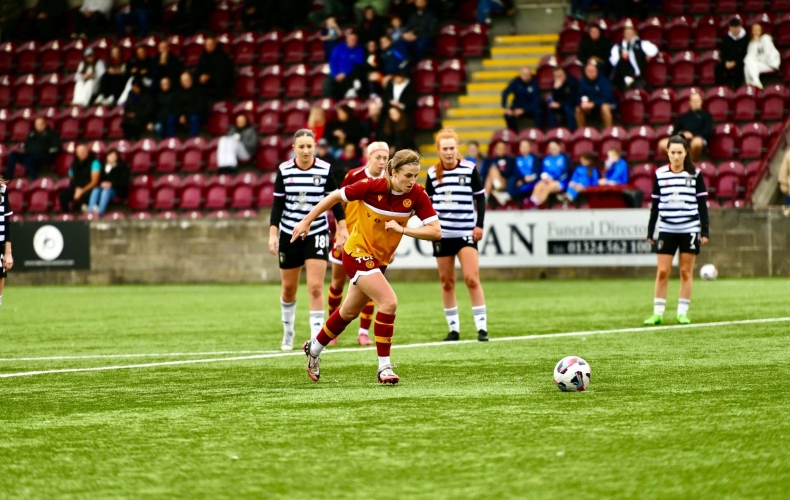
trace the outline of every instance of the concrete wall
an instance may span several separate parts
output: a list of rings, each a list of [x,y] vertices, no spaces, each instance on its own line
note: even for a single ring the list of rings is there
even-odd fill
[[[279,276],[276,257],[268,253],[268,212],[253,220],[141,221],[95,222],[91,226],[91,247],[92,269],[88,271],[61,271],[11,272],[8,282],[16,284],[102,284],[125,283],[276,282]],[[790,218],[783,216],[780,210],[717,210],[711,212],[712,242],[704,248],[698,263],[714,262],[723,277],[758,276],[790,276]],[[650,267],[637,268],[633,267],[612,268],[591,267],[587,268],[551,268],[483,269],[483,279],[561,279],[617,277],[652,277],[655,271]],[[409,271],[393,270],[387,274],[392,279],[436,279],[436,270]]]

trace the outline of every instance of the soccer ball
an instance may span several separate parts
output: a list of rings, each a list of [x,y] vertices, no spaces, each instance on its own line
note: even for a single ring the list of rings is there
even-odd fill
[[[705,264],[700,270],[700,275],[701,279],[708,281],[712,281],[716,279],[718,275],[718,271],[716,267],[712,264]]]
[[[586,361],[579,357],[575,356],[567,356],[559,361],[554,370],[554,379],[555,383],[559,389],[565,392],[577,392],[584,391],[589,384],[591,379],[591,367]]]

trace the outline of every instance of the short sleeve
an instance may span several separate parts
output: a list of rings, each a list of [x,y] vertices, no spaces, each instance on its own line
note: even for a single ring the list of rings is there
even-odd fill
[[[434,221],[438,220],[438,216],[427,194],[422,190],[417,196],[415,200],[415,206],[414,208],[415,214],[422,222],[424,226]]]
[[[364,198],[369,189],[371,184],[367,178],[344,187],[340,190],[341,196],[344,202],[356,201]]]
[[[91,172],[101,172],[101,165],[99,161],[98,160],[94,160],[91,165]]]

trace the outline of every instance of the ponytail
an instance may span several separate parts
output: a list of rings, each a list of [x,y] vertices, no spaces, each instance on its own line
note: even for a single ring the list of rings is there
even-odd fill
[[[440,152],[440,145],[441,141],[447,139],[451,139],[455,140],[456,148],[457,148],[459,144],[459,138],[457,134],[454,129],[450,128],[442,128],[437,134],[435,144],[437,152],[441,153]],[[438,163],[435,167],[436,175],[438,182],[442,182],[444,168],[441,156]],[[458,150],[456,149],[456,154],[458,154]]]
[[[696,168],[691,158],[690,147],[688,140],[684,136],[680,135],[673,135],[669,140],[667,147],[667,151],[672,144],[678,144],[682,145],[686,153],[683,166],[684,171],[692,175],[696,175]]]

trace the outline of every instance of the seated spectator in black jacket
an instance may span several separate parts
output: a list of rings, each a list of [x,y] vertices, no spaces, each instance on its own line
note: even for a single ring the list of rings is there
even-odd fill
[[[613,69],[612,83],[623,92],[630,88],[644,88],[646,84],[644,78],[648,62],[659,53],[658,47],[650,41],[640,39],[632,22],[627,19],[623,33],[623,40],[611,48],[609,62]]]
[[[383,103],[378,99],[371,99],[368,103],[368,115],[366,119],[363,123],[363,136],[369,139],[371,143],[379,140],[384,121],[382,114],[383,108]]]
[[[195,73],[199,83],[204,89],[208,97],[214,101],[226,99],[232,95],[234,83],[234,69],[232,60],[222,47],[218,47],[216,38],[212,35],[208,35],[205,40],[204,51],[199,58]]]
[[[128,187],[130,179],[130,170],[129,165],[122,161],[117,150],[112,149],[107,152],[104,168],[101,170],[99,184],[91,190],[90,198],[88,204],[88,211],[100,215],[104,215],[110,201],[115,198],[127,199]]]
[[[515,181],[511,180],[518,176],[516,166],[515,159],[508,151],[508,145],[503,141],[498,141],[493,147],[493,153],[491,157],[486,160],[484,167],[481,171],[481,177],[484,183],[484,188],[487,199],[493,204],[493,200],[503,206],[508,204],[512,199],[507,187]]]
[[[54,157],[60,150],[61,146],[61,142],[57,133],[48,127],[46,119],[42,117],[37,117],[34,122],[34,129],[30,131],[24,143],[20,144],[19,151],[11,151],[9,155],[5,179],[13,179],[17,162],[24,165],[27,177],[31,179],[36,179],[38,169],[45,165],[52,163]]]
[[[610,71],[609,62],[610,52],[613,44],[603,33],[598,24],[592,23],[587,27],[587,32],[582,38],[579,45],[577,55],[577,59],[582,65],[586,65],[590,59],[595,59],[599,64],[599,68],[603,75],[608,75]]]
[[[32,18],[28,23],[26,27],[26,39],[33,40],[44,43],[57,38],[61,35],[66,24],[66,17],[68,13],[68,6],[66,0],[39,0],[33,10]],[[5,0],[3,1],[18,2],[22,0]]]
[[[209,16],[214,7],[214,0],[179,0],[177,14],[170,23],[180,34],[190,35],[207,26],[208,22]]]
[[[129,0],[130,8],[128,13],[118,13],[116,17],[117,29],[117,35],[119,39],[127,36],[126,28],[128,24],[137,24],[140,28],[140,38],[147,37],[150,26],[158,23],[162,9],[162,0]]]
[[[729,23],[729,29],[727,34],[722,40],[719,45],[720,62],[715,67],[716,82],[719,85],[725,85],[734,89],[744,84],[744,60],[746,56],[750,39],[741,21],[738,17],[733,17]]]
[[[702,108],[703,100],[700,94],[695,92],[690,95],[689,100],[690,110],[679,116],[673,130],[675,135],[682,135],[689,141],[690,145],[691,158],[694,162],[699,158],[704,148],[711,137],[713,130],[713,120],[712,116],[709,112]],[[664,158],[667,153],[667,145],[670,138],[665,138],[659,141],[658,147],[660,155]]]
[[[391,106],[388,110],[382,129],[381,136],[379,140],[387,143],[390,147],[390,154],[394,155],[395,151],[402,149],[416,149],[413,131],[406,116],[398,106]]]
[[[140,80],[135,79],[132,84],[132,88],[124,105],[124,111],[121,126],[124,132],[124,137],[131,141],[135,141],[139,139],[150,121],[154,111],[153,104],[150,95],[143,90]]]
[[[427,0],[415,0],[414,3],[415,10],[410,15],[404,27],[403,40],[407,45],[414,60],[421,60],[433,41],[438,29],[438,20],[433,12],[427,9],[428,5]]]
[[[183,126],[188,126],[190,137],[196,137],[199,133],[201,127],[206,117],[208,109],[208,102],[205,91],[202,86],[194,84],[191,74],[185,71],[181,76],[180,80],[181,84],[181,89],[177,90],[175,109],[178,115],[178,123]]]
[[[74,160],[69,171],[70,182],[68,187],[58,193],[61,209],[64,214],[78,209],[84,205],[87,205],[92,189],[99,184],[102,168],[100,162],[85,144],[81,144],[76,147]]]
[[[153,58],[149,57],[146,48],[142,46],[138,46],[135,50],[135,56],[127,62],[126,66],[127,72],[127,76],[130,80],[137,78],[140,82],[144,89],[150,89],[154,88],[155,78],[154,62]]]
[[[595,61],[589,61],[584,69],[584,74],[579,86],[579,97],[576,109],[576,122],[577,126],[582,127],[586,126],[588,115],[600,115],[605,128],[612,126],[613,120],[613,111],[616,107],[617,102],[610,81],[600,74]]]
[[[123,62],[121,49],[117,46],[112,46],[110,52],[105,71],[99,80],[99,85],[98,94],[95,100],[95,104],[109,107],[114,105],[122,95],[127,83],[128,79],[126,71],[126,64]]]
[[[180,59],[170,51],[170,44],[164,40],[158,43],[158,53],[154,59],[153,64],[153,74],[156,81],[154,87],[159,88],[159,80],[166,78],[170,79],[171,85],[179,82],[180,75],[183,71],[183,65]]]
[[[107,26],[109,17],[113,7],[114,0],[84,0],[80,9],[76,11],[74,17],[76,34],[88,38],[93,38],[101,32]]]
[[[518,131],[518,123],[520,118],[526,116],[534,119],[535,126],[542,129],[544,128],[541,96],[537,81],[532,77],[531,69],[527,66],[521,67],[520,76],[513,79],[502,93],[501,98],[502,106],[505,120],[509,129],[514,131]],[[513,96],[512,102],[508,104],[509,96]]]
[[[147,129],[162,138],[169,138],[175,135],[179,119],[177,105],[178,91],[172,89],[172,84],[169,78],[165,77],[160,80],[160,88],[155,100],[156,104],[154,112],[152,116],[153,121],[147,125]]]
[[[561,67],[556,67],[553,71],[553,79],[552,92],[548,102],[548,120],[549,128],[556,128],[558,125],[558,118],[562,118],[567,128],[572,131],[576,130],[575,109],[578,98],[579,82],[573,76],[566,74],[565,70]]]
[[[361,160],[359,156],[356,144],[352,143],[345,144],[338,160],[332,163],[332,171],[338,186],[342,184],[344,178],[349,171],[360,166]]]
[[[330,120],[327,124],[324,132],[324,136],[329,142],[331,152],[333,156],[338,157],[346,143],[358,144],[362,137],[363,132],[361,124],[354,116],[352,111],[347,105],[343,104],[336,107],[336,119]]]
[[[363,10],[362,17],[356,31],[359,37],[360,44],[366,46],[369,41],[374,41],[378,42],[381,37],[387,32],[388,23],[386,19],[378,15],[373,7],[369,6]]]
[[[417,94],[415,90],[414,85],[408,77],[408,72],[404,69],[400,69],[389,82],[386,87],[384,93],[385,110],[393,106],[399,107],[408,118],[415,112],[417,103]]]

